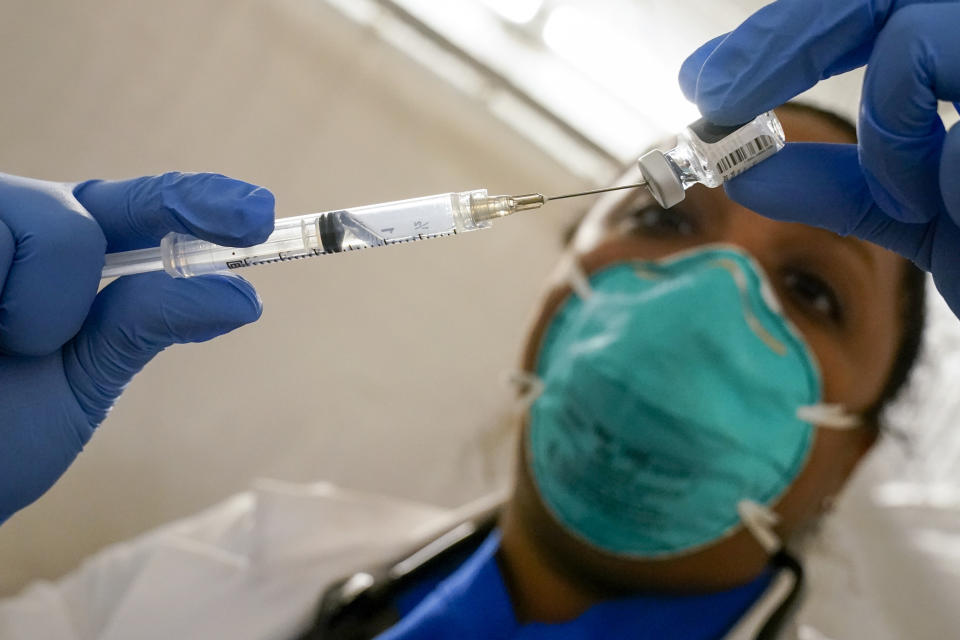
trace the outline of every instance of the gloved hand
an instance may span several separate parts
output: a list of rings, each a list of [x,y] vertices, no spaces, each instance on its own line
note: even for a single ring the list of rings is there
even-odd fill
[[[247,246],[263,241],[272,230],[274,198],[269,191],[219,175],[172,173],[124,181],[92,181],[79,184],[53,183],[0,174],[0,522],[39,497],[59,478],[92,435],[130,379],[157,353],[173,343],[202,342],[259,318],[261,304],[252,286],[238,277],[215,275],[179,280],[160,272],[120,278],[97,293],[105,253],[155,246],[168,231],[187,233],[221,244]]]
[[[947,133],[937,113],[937,100],[960,101],[960,40],[955,33],[960,22],[960,0],[780,0],[759,10],[738,28],[705,44],[687,59],[680,72],[680,86],[706,117],[721,124],[736,124],[783,103],[826,78],[867,64],[859,125],[859,146],[789,144],[781,153],[729,182],[727,192],[734,200],[771,218],[802,222],[861,237],[902,254],[930,272],[954,313],[960,316],[960,179],[960,127]]]

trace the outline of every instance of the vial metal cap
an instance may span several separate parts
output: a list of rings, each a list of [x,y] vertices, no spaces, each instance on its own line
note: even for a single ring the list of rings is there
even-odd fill
[[[681,202],[685,197],[685,191],[680,178],[662,151],[653,150],[639,158],[638,165],[652,195],[663,208],[669,208]]]

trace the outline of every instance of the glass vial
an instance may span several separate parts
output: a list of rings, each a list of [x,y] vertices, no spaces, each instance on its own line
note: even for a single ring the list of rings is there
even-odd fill
[[[639,158],[639,167],[651,193],[663,208],[670,208],[684,199],[685,190],[698,183],[711,187],[716,187],[774,154],[785,146],[785,136],[781,125],[775,114],[770,110],[746,124],[734,126],[719,126],[702,119],[694,123],[679,134],[677,147],[666,152],[654,150]]]

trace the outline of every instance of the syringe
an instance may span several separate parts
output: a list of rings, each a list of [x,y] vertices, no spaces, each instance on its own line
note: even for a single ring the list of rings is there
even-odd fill
[[[171,233],[163,238],[159,247],[110,254],[106,256],[102,279],[162,270],[175,277],[185,277],[328,254],[402,243],[488,228],[494,220],[522,211],[538,209],[551,200],[646,186],[662,206],[670,207],[682,200],[686,189],[698,183],[714,187],[775,153],[784,146],[783,131],[775,115],[769,112],[742,126],[721,128],[700,120],[680,134],[678,146],[668,152],[654,151],[644,155],[639,162],[644,181],[638,183],[551,197],[536,193],[515,196],[491,195],[484,189],[435,195],[412,199],[278,219],[274,231],[263,244],[242,248],[221,246],[185,234]]]
[[[488,228],[493,220],[521,211],[542,207],[547,200],[541,193],[518,196],[490,196],[485,189],[448,193],[412,199],[278,219],[272,234],[261,244],[243,248],[221,246],[186,234],[171,233],[163,238],[159,247],[107,254],[102,277],[109,278],[151,271],[163,270],[175,277],[185,277],[328,254],[403,243]]]

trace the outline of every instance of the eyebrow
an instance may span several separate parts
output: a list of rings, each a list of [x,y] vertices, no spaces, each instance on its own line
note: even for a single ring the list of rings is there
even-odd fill
[[[621,198],[612,202],[602,216],[604,225],[616,224],[620,222],[620,218],[626,213],[635,207],[644,206],[649,206],[656,203],[652,195],[644,189],[640,188],[637,192],[631,191],[626,191]]]
[[[831,237],[836,241],[845,245],[861,257],[862,261],[866,263],[872,270],[876,265],[876,256],[870,249],[867,242],[853,236],[842,236],[828,232]]]
[[[639,187],[633,190],[625,190],[623,193],[623,197],[613,206],[616,208],[622,208],[626,206],[630,206],[636,204],[645,204],[649,202],[656,202],[649,190],[644,187]]]

